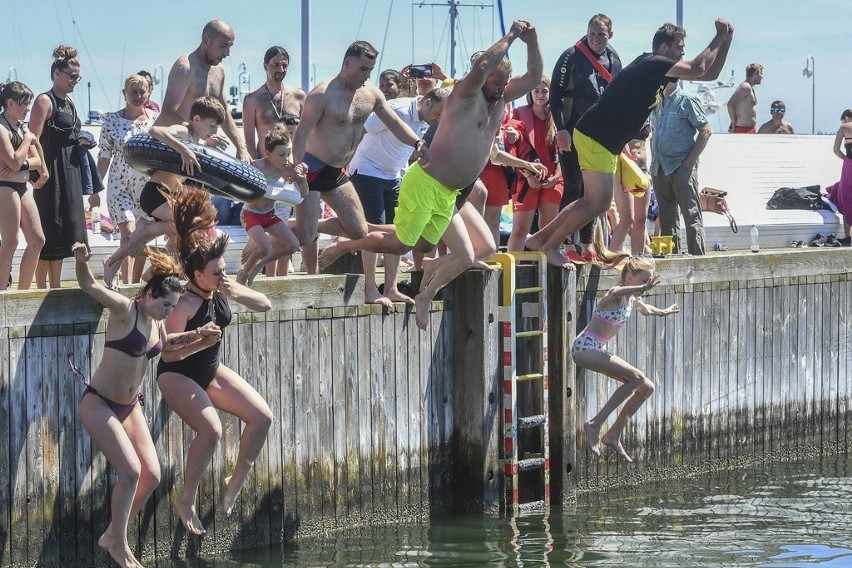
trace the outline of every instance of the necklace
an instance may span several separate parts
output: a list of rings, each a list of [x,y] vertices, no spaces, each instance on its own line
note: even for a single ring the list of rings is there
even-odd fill
[[[274,111],[279,122],[282,118],[283,114],[283,97],[280,103],[280,110],[275,104],[274,98],[266,83],[265,82],[264,86],[267,93],[270,99],[271,104]]]

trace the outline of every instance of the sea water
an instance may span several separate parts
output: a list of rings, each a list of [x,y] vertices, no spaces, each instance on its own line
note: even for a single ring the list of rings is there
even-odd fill
[[[266,551],[249,551],[227,558],[185,559],[165,566],[243,567],[274,568],[289,566],[463,567],[492,566],[626,566],[630,567],[755,566],[776,568],[797,566],[852,567],[852,456],[826,456],[803,462],[763,464],[737,471],[722,472],[578,496],[576,503],[541,514],[512,519],[464,515],[433,518],[423,523],[353,529],[330,537],[299,539]]]

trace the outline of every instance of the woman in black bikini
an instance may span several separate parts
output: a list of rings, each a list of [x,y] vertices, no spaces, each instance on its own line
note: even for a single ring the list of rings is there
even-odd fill
[[[0,291],[6,290],[9,283],[14,254],[18,244],[18,229],[22,229],[27,245],[21,257],[18,289],[30,289],[39,254],[45,239],[42,231],[37,208],[27,184],[30,170],[38,170],[40,176],[46,179],[47,173],[40,150],[38,139],[22,125],[33,100],[33,92],[23,83],[14,81],[0,87],[0,106],[3,110],[0,116],[0,204],[0,285]]]
[[[197,433],[186,455],[183,489],[176,502],[177,511],[187,531],[198,535],[206,533],[195,508],[198,487],[203,473],[209,465],[222,434],[222,426],[216,409],[232,414],[244,422],[235,469],[231,476],[225,478],[226,489],[223,500],[223,512],[228,516],[248,474],[265,441],[272,422],[272,413],[262,396],[243,378],[220,362],[220,344],[222,329],[230,323],[232,315],[227,299],[231,299],[254,311],[268,311],[272,305],[266,296],[242,285],[226,276],[223,255],[228,241],[225,235],[210,241],[207,230],[215,220],[216,211],[205,191],[183,188],[173,199],[172,207],[176,232],[175,246],[188,279],[187,291],[166,321],[166,328],[170,335],[188,332],[200,336],[200,340],[164,354],[157,368],[158,383],[163,399]]]
[[[71,247],[76,260],[76,276],[81,289],[109,310],[103,356],[89,382],[68,358],[73,372],[86,386],[79,405],[80,420],[96,446],[102,451],[118,477],[113,489],[111,500],[111,522],[97,543],[120,565],[126,567],[140,567],[127,541],[128,519],[139,512],[160,481],[160,466],[146,419],[141,409],[140,386],[150,359],[157,356],[164,347],[166,333],[163,321],[175,308],[184,289],[178,277],[179,263],[169,255],[151,251],[152,276],[138,296],[132,300],[97,283],[88,265],[91,254],[86,245],[78,242]],[[197,341],[195,332],[173,337],[165,346],[165,350],[175,349],[190,341]]]

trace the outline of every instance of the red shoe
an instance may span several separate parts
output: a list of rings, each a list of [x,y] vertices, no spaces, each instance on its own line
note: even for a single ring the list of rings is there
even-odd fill
[[[581,265],[586,263],[586,260],[577,252],[572,248],[565,254],[566,258],[572,263]]]

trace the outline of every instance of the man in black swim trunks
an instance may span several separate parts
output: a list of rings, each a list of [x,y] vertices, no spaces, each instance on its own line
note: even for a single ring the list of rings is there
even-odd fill
[[[527,248],[544,252],[550,264],[567,268],[571,267],[559,249],[562,242],[581,227],[608,209],[612,200],[616,157],[645,122],[650,112],[662,102],[662,92],[666,84],[680,79],[713,80],[718,77],[726,59],[733,35],[733,26],[721,17],[715,21],[716,35],[707,47],[693,60],[684,62],[685,30],[672,24],[666,24],[657,30],[652,43],[653,52],[641,55],[622,71],[605,90],[598,101],[580,119],[575,128],[572,141],[577,153],[584,180],[585,195],[560,212],[555,219],[527,240]],[[599,252],[605,262],[609,260],[603,250]]]
[[[310,193],[303,203],[296,207],[296,234],[303,245],[316,239],[321,196],[338,217],[324,221],[322,232],[361,239],[366,233],[367,225],[361,203],[345,169],[353,155],[363,135],[365,121],[373,112],[399,140],[415,149],[418,155],[428,161],[428,149],[415,132],[391,109],[382,93],[376,86],[366,83],[376,64],[377,50],[367,42],[357,41],[350,45],[346,52],[339,74],[319,84],[308,94],[301,119],[293,140],[294,163],[307,163]]]

